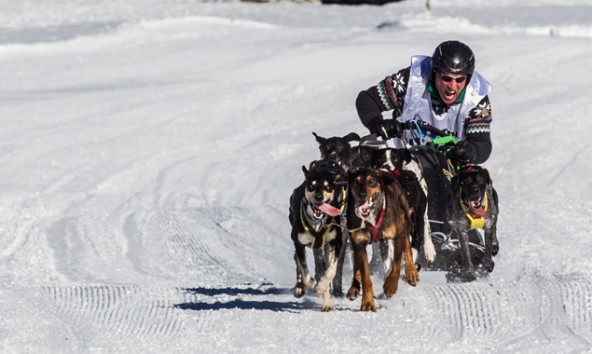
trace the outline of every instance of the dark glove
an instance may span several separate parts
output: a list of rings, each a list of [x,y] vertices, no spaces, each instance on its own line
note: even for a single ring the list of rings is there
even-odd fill
[[[384,120],[381,118],[375,118],[370,122],[369,129],[370,132],[376,134],[381,137],[385,140],[395,137],[402,137],[402,129],[400,124],[398,121],[390,119],[388,120]]]
[[[452,159],[461,162],[467,162],[474,161],[476,157],[476,151],[474,146],[470,142],[464,141],[460,141],[452,148],[448,151],[447,156]]]

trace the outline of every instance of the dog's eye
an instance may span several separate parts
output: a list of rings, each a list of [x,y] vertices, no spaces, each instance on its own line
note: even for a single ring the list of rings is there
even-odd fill
[[[371,187],[375,187],[377,183],[376,179],[374,177],[370,176],[367,181],[367,185]]]

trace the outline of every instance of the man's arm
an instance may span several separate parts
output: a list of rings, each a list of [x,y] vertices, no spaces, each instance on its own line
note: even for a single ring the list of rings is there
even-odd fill
[[[472,144],[475,149],[475,157],[470,163],[480,164],[486,161],[489,157],[492,151],[492,146],[490,134],[490,126],[492,121],[491,106],[488,96],[485,96],[479,103],[479,104],[470,111],[469,116],[465,124],[465,129],[466,141]]]
[[[363,125],[368,128],[372,127],[378,121],[382,121],[382,112],[393,110],[393,116],[397,117],[401,114],[404,103],[410,71],[410,67],[407,67],[392,75],[388,76],[377,85],[359,93],[355,104],[360,119]]]

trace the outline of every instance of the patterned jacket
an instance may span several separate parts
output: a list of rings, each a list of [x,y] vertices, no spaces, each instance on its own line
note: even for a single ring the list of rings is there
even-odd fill
[[[392,75],[388,76],[377,85],[359,93],[356,103],[358,114],[364,126],[369,127],[371,120],[383,112],[393,110],[393,118],[400,120],[405,105],[411,69],[411,65]],[[474,146],[476,151],[476,158],[472,162],[477,164],[485,162],[489,158],[492,148],[490,133],[490,125],[492,120],[491,109],[489,98],[486,94],[474,107],[467,111],[467,116],[463,118],[463,131],[460,135],[460,140],[466,140]],[[427,88],[431,95],[432,111],[438,115],[446,112],[452,108],[441,101],[437,92],[429,82]],[[458,100],[453,106],[461,103],[465,94],[464,90]]]

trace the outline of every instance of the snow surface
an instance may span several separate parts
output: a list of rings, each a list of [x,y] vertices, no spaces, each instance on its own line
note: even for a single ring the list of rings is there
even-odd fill
[[[592,5],[589,0],[496,0],[433,0],[431,14],[416,0],[376,7],[348,7],[295,4],[202,3],[188,0],[0,1],[0,352],[200,352],[276,353],[281,352],[444,352],[592,352],[592,163],[592,120]],[[321,313],[321,300],[312,294],[294,299],[295,269],[287,212],[290,193],[304,179],[300,167],[319,156],[311,131],[327,137],[364,131],[353,106],[357,93],[408,64],[411,54],[430,54],[440,41],[460,38],[476,52],[478,70],[493,83],[493,155],[487,163],[502,201],[498,235],[502,247],[491,277],[471,284],[447,284],[443,272],[424,272],[416,289],[403,283],[390,301],[382,298],[380,280],[375,278],[378,312],[359,313],[360,300],[333,299],[337,311]],[[351,264],[346,264],[346,280],[351,276]]]

